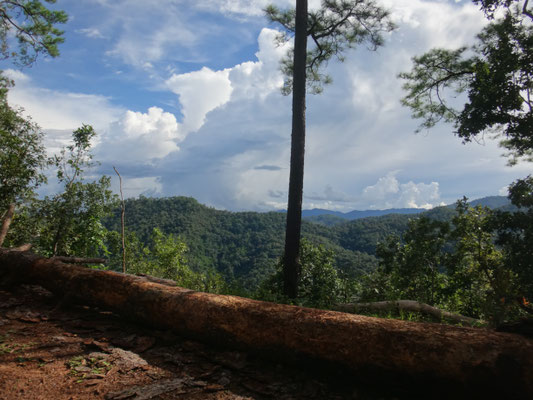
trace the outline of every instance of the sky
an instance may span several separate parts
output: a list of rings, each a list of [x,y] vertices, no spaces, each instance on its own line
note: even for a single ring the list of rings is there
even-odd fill
[[[0,66],[16,83],[9,95],[10,104],[22,107],[45,132],[45,144],[52,154],[69,142],[72,131],[84,124],[91,124],[98,133],[93,152],[100,165],[92,173],[112,176],[114,189],[118,194],[118,181],[113,166],[122,174],[125,197],[148,196],[188,196],[217,209],[264,211],[286,209],[290,156],[291,98],[280,94],[283,78],[278,65],[288,48],[274,43],[279,26],[267,22],[262,11],[270,2],[284,9],[293,5],[293,0],[58,0],[54,8],[65,10],[69,16],[60,58],[39,58],[32,67],[19,70],[5,60]],[[410,111],[399,103],[404,93],[397,73],[411,69],[411,58],[435,47],[454,48],[471,44],[486,22],[480,9],[468,0],[383,0],[379,3],[390,10],[399,29],[385,36],[385,45],[374,52],[363,46],[345,52],[345,63],[331,61],[326,68],[334,81],[319,95],[308,95],[304,198],[304,209],[321,208],[342,211],[409,207],[426,208],[452,203],[464,196],[473,199],[491,195],[506,195],[506,185],[531,173],[532,164],[523,163],[510,168],[495,140],[463,145],[450,125],[442,124],[429,131],[414,133],[420,122],[411,118]],[[320,0],[309,0],[310,7],[319,7]],[[53,184],[41,191],[55,190]]]

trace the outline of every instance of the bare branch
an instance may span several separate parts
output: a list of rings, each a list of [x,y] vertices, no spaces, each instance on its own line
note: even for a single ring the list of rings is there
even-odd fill
[[[448,319],[458,323],[464,323],[470,325],[483,323],[484,321],[445,311],[421,302],[410,300],[398,300],[396,301],[385,301],[369,303],[356,303],[340,304],[335,307],[336,310],[346,312],[355,313],[360,312],[365,310],[370,311],[398,311],[417,312],[429,315],[439,319]]]

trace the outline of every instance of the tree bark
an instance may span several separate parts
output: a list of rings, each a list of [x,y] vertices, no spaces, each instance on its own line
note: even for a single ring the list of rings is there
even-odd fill
[[[293,83],[292,126],[290,172],[286,230],[284,260],[284,293],[290,298],[296,298],[298,293],[298,283],[300,271],[300,264],[299,255],[300,251],[301,219],[303,191],[304,167],[305,139],[306,78],[307,44],[307,0],[296,0],[296,7]]]
[[[237,297],[202,293],[151,281],[141,277],[107,271],[98,271],[43,258],[27,253],[0,250],[0,281],[6,281],[40,285],[59,295],[68,295],[70,301],[97,305],[153,327],[170,329],[184,336],[220,345],[242,348],[252,352],[282,359],[310,363],[312,359],[339,372],[351,374],[350,381],[359,380],[411,391],[420,391],[424,398],[484,398],[520,399],[533,398],[533,341],[519,335],[495,332],[483,329],[391,320],[256,301]]]
[[[446,319],[458,323],[470,325],[478,324],[483,322],[481,320],[445,311],[421,302],[410,300],[398,300],[396,301],[386,301],[366,303],[356,303],[338,304],[335,308],[335,310],[344,312],[355,313],[363,311],[396,311],[419,312],[433,317],[439,320]]]
[[[6,212],[0,228],[0,248],[5,240],[5,239],[9,230],[10,225],[12,221],[15,209],[15,203],[10,203]]]

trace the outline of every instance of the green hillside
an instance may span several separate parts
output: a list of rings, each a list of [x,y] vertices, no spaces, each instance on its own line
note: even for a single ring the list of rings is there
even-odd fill
[[[255,212],[236,212],[222,211],[207,207],[188,197],[155,198],[142,197],[126,200],[126,230],[135,233],[142,242],[146,244],[153,229],[157,227],[167,234],[179,234],[189,248],[187,256],[189,264],[193,269],[202,270],[211,267],[222,273],[228,281],[236,280],[244,287],[253,288],[266,276],[273,271],[276,263],[283,251],[285,226],[285,214],[278,212],[259,213]],[[303,236],[313,243],[322,245],[333,250],[336,258],[336,267],[347,276],[353,277],[374,269],[378,263],[375,254],[376,244],[392,234],[401,235],[407,228],[409,219],[422,215],[439,220],[449,220],[456,212],[448,207],[439,207],[417,215],[399,214],[391,214],[379,217],[364,218],[328,226],[307,221],[303,221]],[[113,217],[106,222],[108,228],[120,231],[120,210],[116,209]]]
[[[202,205],[192,198],[183,197],[161,198],[150,198],[142,197],[138,199],[130,199],[126,201],[126,229],[131,232],[135,232],[142,242],[146,242],[153,229],[157,227],[167,234],[171,233],[180,235],[189,248],[188,260],[191,267],[198,270],[213,267],[220,272],[229,280],[237,280],[246,287],[255,287],[265,276],[273,271],[275,264],[283,250],[285,222],[285,214],[274,212],[265,213],[247,212],[232,212],[216,210]],[[339,246],[336,235],[324,227],[309,223],[304,223],[304,236],[313,242],[323,244],[337,253],[337,266],[352,275],[374,268],[377,263],[374,256],[351,249],[345,249]],[[120,210],[115,210],[114,217],[106,222],[107,227],[114,230],[120,230]]]

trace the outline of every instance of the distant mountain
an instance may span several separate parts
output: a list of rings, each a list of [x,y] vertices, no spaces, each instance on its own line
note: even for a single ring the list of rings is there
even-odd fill
[[[346,218],[351,220],[370,217],[377,217],[390,214],[417,214],[426,211],[426,209],[418,208],[404,208],[400,209],[395,209],[375,210],[371,210],[359,211],[355,210],[345,214]]]
[[[374,217],[381,216],[389,214],[416,214],[425,211],[425,209],[415,208],[390,209],[380,210],[366,210],[362,211],[358,210],[355,210],[345,213],[323,209],[315,209],[309,210],[302,210],[302,217],[305,218],[315,217],[323,215],[331,215],[347,220],[351,220],[369,217]]]
[[[341,216],[334,214],[320,214],[316,215],[307,216],[303,215],[303,219],[306,221],[326,226],[334,226],[340,224],[350,221],[343,216]]]
[[[302,216],[303,218],[324,215],[332,215],[337,216],[344,219],[349,219],[344,217],[345,215],[346,214],[338,211],[332,211],[332,210],[313,208],[315,209],[307,210],[303,210],[302,212]],[[284,210],[280,212],[285,212],[285,210]]]
[[[479,205],[487,207],[494,209],[511,206],[510,200],[504,196],[489,196],[479,199],[470,201],[470,206],[475,206]]]
[[[428,210],[420,208],[404,208],[396,209],[374,210],[363,210],[365,211],[355,210],[344,213],[336,211],[314,208],[316,209],[302,211],[302,217],[307,221],[327,226],[334,226],[349,221],[371,217],[378,217],[393,214],[409,215],[410,214],[419,214]],[[490,196],[470,201],[470,205],[474,207],[478,205],[485,206],[493,209],[502,208],[508,209],[511,204],[508,198],[503,196]],[[446,206],[455,210],[455,203]]]
[[[302,210],[302,218],[308,221],[328,226],[332,226],[349,221],[371,217],[378,217],[391,214],[418,214],[426,211],[425,209],[409,208],[403,209],[370,210],[359,211],[355,210],[345,213],[334,211],[320,209],[306,210]]]

